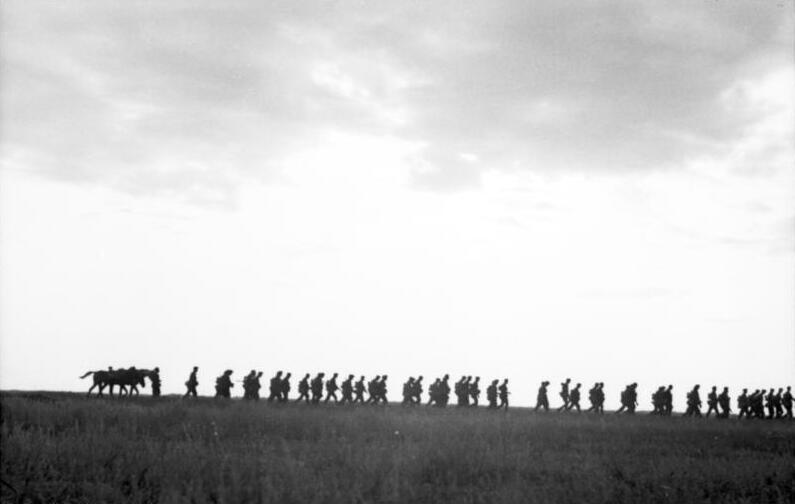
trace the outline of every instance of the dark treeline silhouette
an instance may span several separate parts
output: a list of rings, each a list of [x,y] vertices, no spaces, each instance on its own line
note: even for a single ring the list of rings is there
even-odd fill
[[[357,381],[352,373],[341,381],[338,372],[327,378],[323,371],[313,377],[307,372],[298,383],[296,403],[316,404],[332,402],[339,405],[387,405],[387,375],[377,375],[369,381],[362,375]],[[157,366],[151,370],[134,368],[116,369],[111,367],[106,370],[90,371],[79,377],[93,376],[93,383],[87,392],[89,396],[96,388],[97,396],[102,396],[105,389],[113,396],[114,387],[118,386],[120,396],[139,395],[138,387],[144,388],[146,377],[150,380],[153,396],[159,396],[161,387],[160,371]],[[745,388],[736,400],[738,418],[793,419],[793,398],[790,387],[785,388],[758,389],[751,393]],[[427,388],[428,399],[426,405],[444,408],[450,403],[451,393],[455,394],[457,408],[476,408],[480,406],[481,377],[464,375],[451,386],[449,374],[445,374],[432,382]],[[605,397],[604,382],[596,382],[588,391],[589,408],[583,410],[581,405],[582,385],[567,378],[560,385],[561,404],[556,411],[603,414]],[[714,413],[716,418],[727,418],[732,414],[730,390],[726,386],[718,393],[718,386],[712,386],[707,396],[707,412],[702,415],[702,403],[699,385],[695,385],[686,395],[685,417],[709,417]],[[291,389],[291,373],[279,371],[270,379],[267,401],[271,403],[288,403]],[[508,379],[492,380],[486,388],[487,409],[509,409]],[[673,384],[659,387],[651,395],[652,415],[671,416],[673,412]],[[424,389],[424,376],[409,377],[402,387],[402,405],[408,407],[421,405]],[[262,371],[251,370],[241,382],[243,391],[242,400],[258,401],[260,397]],[[638,403],[638,383],[630,383],[620,392],[620,406],[616,414],[635,414]],[[229,399],[235,384],[232,379],[233,371],[228,369],[215,379],[215,397]],[[548,388],[551,382],[545,380],[539,385],[534,411],[550,411]],[[185,383],[186,391],[183,398],[198,398],[198,367],[194,367]]]

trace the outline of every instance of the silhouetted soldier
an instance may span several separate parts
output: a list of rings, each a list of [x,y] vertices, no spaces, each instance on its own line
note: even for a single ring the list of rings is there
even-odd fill
[[[669,417],[672,413],[673,407],[673,395],[672,393],[673,385],[669,385],[664,392],[663,397],[663,414]]]
[[[729,394],[728,387],[724,387],[723,391],[721,393],[717,398],[718,404],[721,410],[719,417],[722,418],[729,418],[731,410],[730,405],[730,398]]]
[[[323,392],[323,387],[324,383],[323,379],[325,375],[323,372],[319,372],[312,380],[310,384],[311,391],[312,395],[312,403],[316,404],[319,403],[322,398]]]
[[[342,395],[340,403],[343,404],[349,403],[347,404],[353,403],[353,383],[354,375],[349,374],[346,380],[343,381],[341,385],[341,393]]]
[[[616,412],[616,415],[626,411],[627,414],[634,414],[637,403],[637,391],[636,393],[637,383],[632,383],[627,386],[624,391],[622,391],[620,398],[621,406]]]
[[[299,402],[303,400],[307,403],[311,402],[310,401],[310,374],[306,373],[304,377],[299,381],[298,388],[299,396],[295,402]]]
[[[762,419],[765,417],[764,408],[764,390],[756,389],[749,399],[751,411],[754,418],[758,418]]]
[[[535,411],[537,411],[541,408],[548,412],[549,408],[549,404],[547,390],[549,383],[548,381],[543,381],[538,391],[537,398],[537,402],[535,407]]]
[[[747,388],[744,388],[741,395],[739,395],[737,399],[738,414],[738,418],[749,417],[749,398],[747,394]]]
[[[499,387],[499,395],[500,403],[498,407],[500,409],[504,407],[507,410],[509,407],[509,402],[508,398],[509,394],[508,387],[508,380],[507,377]]]
[[[577,383],[575,387],[570,391],[569,396],[569,401],[568,410],[576,409],[579,413],[581,411],[580,404],[580,392],[581,384]]]
[[[563,401],[563,405],[557,411],[568,410],[569,408],[569,386],[572,379],[568,378],[564,381],[566,382],[561,383],[561,390],[559,394]]]
[[[442,407],[446,407],[449,401],[449,396],[451,390],[449,384],[449,375],[445,374],[439,385],[439,399],[437,402],[438,405]]]
[[[402,405],[406,406],[412,404],[412,396],[414,384],[414,377],[409,377],[408,381],[404,383],[402,391],[403,400]]]
[[[791,386],[787,386],[786,390],[782,397],[782,404],[785,410],[786,410],[785,417],[789,419],[793,419],[793,397],[791,391]]]
[[[367,385],[368,398],[366,402],[368,404],[372,404],[376,402],[378,391],[377,393],[378,383],[380,379],[380,375],[376,375],[374,379],[369,381]]]
[[[478,375],[473,382],[469,386],[469,395],[471,399],[471,405],[476,408],[479,404],[479,399],[480,393],[479,384],[480,378]]]
[[[198,367],[194,366],[192,371],[188,379],[185,383],[186,387],[187,387],[187,391],[183,397],[189,397],[187,396],[197,397],[197,392],[196,387],[198,386],[197,375]]]
[[[498,407],[497,403],[498,393],[498,380],[493,380],[489,386],[488,386],[486,391],[487,395],[488,407],[490,409],[495,409]]]
[[[374,404],[384,403],[383,404],[388,406],[387,393],[387,383],[388,375],[383,375],[380,381],[376,383],[375,391],[376,393]]]
[[[771,388],[765,399],[765,406],[767,407],[768,413],[767,419],[773,419],[775,415],[775,389]]]
[[[355,384],[355,392],[356,396],[353,402],[358,403],[364,404],[365,402],[364,394],[366,390],[365,385],[365,377],[361,376],[359,380]]]
[[[700,409],[702,403],[699,392],[700,385],[697,384],[687,395],[687,408],[684,416],[693,416],[702,417]]]
[[[707,397],[708,410],[705,416],[709,419],[710,413],[714,411],[717,415],[719,414],[717,404],[718,402],[717,397],[716,386],[713,386]]]
[[[412,401],[415,405],[421,403],[421,396],[423,392],[423,384],[422,386],[423,377],[421,374],[414,382],[412,389]]]
[[[243,399],[248,400],[253,399],[252,386],[253,379],[256,375],[256,370],[251,370],[249,374],[245,376],[242,381],[243,391],[244,391],[243,395]]]
[[[440,407],[439,400],[439,390],[441,383],[441,379],[437,378],[429,387],[429,400],[427,404],[429,407],[433,404]]]
[[[660,386],[652,395],[652,399],[653,411],[649,414],[656,415],[661,415],[664,413],[663,398],[665,391],[665,386]]]
[[[289,372],[285,374],[281,381],[279,395],[279,402],[289,402],[289,394],[291,390],[291,385],[290,381],[291,377],[291,373]]]
[[[338,386],[336,380],[338,376],[338,373],[334,373],[330,379],[326,381],[325,388],[326,386],[326,392],[325,403],[328,403],[332,397],[337,404],[339,401],[336,393],[339,387]]]
[[[468,394],[467,386],[465,382],[466,377],[462,375],[461,379],[454,384],[454,392],[457,398],[457,406],[461,407],[467,405],[465,398]]]
[[[597,407],[597,401],[599,384],[597,381],[589,391],[588,394],[589,401],[591,405],[587,411],[587,412],[596,411]]]
[[[226,370],[223,374],[216,379],[215,390],[216,388],[216,397],[227,398],[231,398],[231,389],[234,385],[231,380],[232,370]]]
[[[257,401],[260,399],[261,379],[263,372],[259,371],[253,379],[252,384],[252,393],[253,399]]]
[[[775,418],[779,419],[784,417],[784,410],[782,402],[783,388],[779,388],[779,389],[775,396],[774,401],[775,412],[776,412]]]
[[[153,397],[159,397],[161,394],[161,383],[160,372],[159,367],[155,367],[149,374],[150,382],[151,382],[152,394]]]
[[[276,373],[276,375],[270,379],[269,386],[269,396],[267,399],[268,402],[278,401],[281,397],[282,383],[282,376],[283,372],[281,370]]]

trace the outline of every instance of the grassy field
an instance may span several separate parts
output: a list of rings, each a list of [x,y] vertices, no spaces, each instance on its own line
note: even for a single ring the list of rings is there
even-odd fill
[[[702,420],[637,416],[536,413],[522,409],[502,411],[386,407],[274,406],[266,403],[220,402],[210,399],[186,402],[176,398],[86,399],[80,395],[4,393],[0,396],[2,407],[2,502],[184,502],[207,503],[267,502],[281,503],[328,502],[569,502],[573,503],[736,502],[795,503],[795,423],[774,421]]]

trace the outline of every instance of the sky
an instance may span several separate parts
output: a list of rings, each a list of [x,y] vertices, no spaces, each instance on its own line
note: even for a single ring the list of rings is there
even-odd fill
[[[236,372],[290,370],[297,378],[318,371],[390,376],[390,397],[399,400],[400,385],[408,376],[479,375],[485,380],[509,377],[513,404],[533,404],[539,381],[552,381],[554,406],[559,381],[606,382],[607,407],[617,407],[621,387],[638,381],[642,408],[657,385],[674,384],[678,408],[692,384],[753,388],[795,385],[795,20],[792,2],[679,1],[311,2],[47,2],[13,0],[0,4],[0,389],[87,390],[82,373],[110,366],[161,367],[164,393],[180,393],[192,365],[199,365],[200,393],[211,394],[213,379],[228,367]]]

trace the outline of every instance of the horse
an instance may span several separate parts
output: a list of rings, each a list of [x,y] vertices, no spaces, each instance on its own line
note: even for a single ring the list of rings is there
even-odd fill
[[[90,375],[93,375],[93,383],[87,393],[88,397],[94,389],[98,387],[98,396],[102,396],[103,390],[107,385],[109,388],[109,395],[113,397],[113,387],[117,384],[120,388],[119,395],[130,395],[134,393],[138,395],[138,391],[137,386],[145,387],[145,377],[149,376],[150,371],[146,370],[139,370],[134,367],[126,369],[90,371],[79,377],[83,379]],[[128,385],[130,389],[128,393],[127,389]]]

